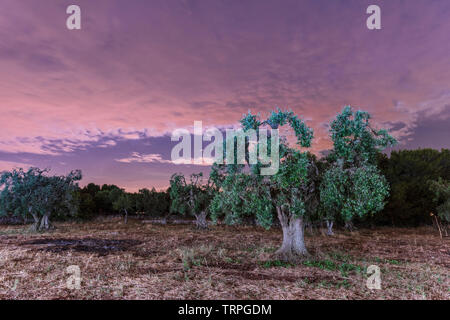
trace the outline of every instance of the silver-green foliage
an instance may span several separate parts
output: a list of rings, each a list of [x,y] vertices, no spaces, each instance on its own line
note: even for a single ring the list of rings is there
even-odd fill
[[[383,209],[385,199],[389,194],[389,187],[384,176],[382,176],[377,168],[371,164],[357,168],[345,168],[335,166],[326,171],[323,178],[321,188],[321,197],[322,204],[327,211],[327,215],[332,219],[334,215],[340,214],[345,221],[349,221],[355,216],[362,217],[367,214],[373,214]]]
[[[386,198],[389,194],[389,185],[376,166],[376,155],[385,148],[395,144],[396,140],[384,129],[376,130],[371,127],[369,113],[362,111],[353,111],[348,105],[331,124],[331,136],[334,147],[329,157],[332,161],[332,165],[324,174],[321,185],[320,198],[327,218],[332,220],[336,215],[341,214],[345,221],[349,221],[356,216],[362,217],[368,214],[373,214],[383,209]]]
[[[243,165],[230,164],[222,165],[215,164],[212,168],[211,176],[220,187],[220,192],[216,194],[211,204],[212,219],[216,220],[223,215],[225,223],[232,224],[240,224],[245,216],[255,216],[257,223],[267,229],[272,225],[274,214],[277,208],[281,209],[286,214],[290,216],[303,216],[308,213],[306,202],[311,199],[311,191],[315,188],[311,184],[310,173],[314,171],[308,154],[297,149],[289,146],[286,139],[282,138],[279,145],[280,163],[278,172],[271,176],[263,176],[258,173],[263,164],[259,163],[246,169]],[[297,140],[297,145],[303,147],[310,147],[313,136],[313,131],[291,111],[282,111],[278,108],[264,121],[259,120],[259,116],[248,113],[240,121],[244,131],[251,129],[256,130],[264,126],[268,126],[272,129],[278,129],[287,124],[294,133]],[[267,142],[269,151],[271,153],[270,137]]]
[[[210,204],[215,192],[215,187],[210,178],[206,184],[202,182],[203,173],[196,174],[192,174],[189,181],[186,181],[186,178],[181,174],[177,173],[172,175],[170,182],[170,192],[171,204],[170,211],[174,213],[179,213],[183,215],[189,215],[194,216],[197,220],[197,226],[200,228],[207,228],[206,218],[209,213]]]
[[[3,172],[0,177],[0,214],[5,215],[11,214],[25,217],[30,214],[35,220],[35,229],[39,228],[38,224],[41,218],[45,218],[43,226],[48,227],[48,219],[51,214],[74,214],[77,209],[77,202],[74,198],[74,193],[78,188],[77,181],[81,180],[81,171],[77,170],[71,172],[65,176],[52,176],[48,175],[49,169],[42,170],[34,167],[27,170],[21,168]]]

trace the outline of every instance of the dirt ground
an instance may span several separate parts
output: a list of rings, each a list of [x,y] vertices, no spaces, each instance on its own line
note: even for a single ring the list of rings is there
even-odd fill
[[[328,237],[320,229],[306,235],[306,240],[311,257],[296,266],[274,260],[273,254],[281,242],[281,229],[268,230],[247,226],[234,227],[213,225],[209,231],[197,231],[190,225],[163,225],[145,224],[137,220],[131,220],[126,226],[118,219],[103,219],[88,223],[59,223],[55,231],[46,233],[31,233],[26,226],[0,226],[0,299],[7,299],[450,299],[450,239],[441,240],[433,228],[359,230],[352,232],[337,231],[335,236]],[[368,276],[366,272],[369,265],[379,266],[381,273],[381,290],[367,289],[366,284]],[[76,288],[76,267],[67,268],[72,265],[79,266],[81,280],[79,289]]]

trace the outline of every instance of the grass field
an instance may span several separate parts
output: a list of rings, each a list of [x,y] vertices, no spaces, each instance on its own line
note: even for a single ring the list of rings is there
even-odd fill
[[[59,223],[55,231],[41,234],[29,232],[26,226],[0,226],[0,299],[7,299],[450,299],[450,240],[441,240],[433,228],[403,229],[386,228],[351,232],[338,231],[334,237],[328,237],[318,230],[306,237],[307,245],[312,256],[296,266],[273,260],[273,253],[281,242],[281,230],[275,229],[267,231],[260,228],[245,226],[236,227],[214,226],[208,231],[198,231],[189,225],[163,225],[145,224],[133,219],[126,226],[118,219],[104,219],[95,222],[85,223]],[[368,265],[377,265],[381,270],[381,290],[371,290],[366,287]],[[80,289],[67,289],[67,280],[72,275],[65,269],[71,265],[79,265],[82,280]]]

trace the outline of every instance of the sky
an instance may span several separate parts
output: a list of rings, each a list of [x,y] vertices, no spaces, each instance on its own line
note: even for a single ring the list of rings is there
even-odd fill
[[[233,127],[248,110],[265,116],[276,107],[292,110],[314,130],[315,137],[311,151],[317,153],[332,148],[327,125],[346,104],[372,113],[374,126],[387,129],[400,141],[396,149],[433,148],[450,148],[450,0],[369,0],[244,0],[69,0],[0,0],[0,170],[33,166],[46,167],[58,174],[77,169],[83,170],[83,183],[113,183],[132,191],[145,187],[166,188],[172,173],[209,172],[207,165],[178,165],[171,162],[170,153],[176,142],[171,141],[171,133],[178,128],[191,129],[195,121],[202,121],[204,127]],[[71,3],[81,7],[81,30],[68,30],[66,9]],[[381,8],[381,30],[368,30],[366,8],[373,3]]]

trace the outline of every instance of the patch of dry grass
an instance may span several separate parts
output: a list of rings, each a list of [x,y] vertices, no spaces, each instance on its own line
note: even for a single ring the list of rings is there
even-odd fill
[[[266,231],[260,228],[245,226],[236,227],[214,226],[208,232],[198,231],[189,225],[162,225],[142,224],[138,221],[131,221],[126,226],[117,219],[107,219],[88,223],[61,223],[54,232],[41,234],[31,233],[21,226],[0,227],[0,299],[7,299],[449,299],[449,285],[450,249],[449,240],[442,240],[431,228],[362,230],[351,233],[338,231],[335,236],[329,237],[320,232],[306,236],[307,245],[314,257],[300,265],[285,264],[273,259],[273,253],[281,242],[281,231],[276,229]],[[373,263],[381,268],[382,290],[370,290],[366,288],[366,268]],[[69,265],[79,265],[81,272],[81,289],[68,289],[66,284],[70,274],[65,271]]]

